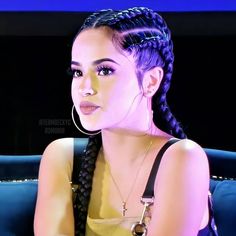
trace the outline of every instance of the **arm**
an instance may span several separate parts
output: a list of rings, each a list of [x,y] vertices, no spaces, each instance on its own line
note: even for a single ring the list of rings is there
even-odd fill
[[[35,236],[50,236],[61,235],[74,236],[74,225],[72,201],[72,197],[71,184],[70,185],[73,160],[73,139],[67,138],[63,139],[59,139],[54,141],[48,145],[43,154],[40,165],[39,174],[38,193],[35,213],[34,222],[34,230]]]
[[[188,140],[181,140],[169,148],[164,155],[158,172],[155,187],[155,196],[156,196],[153,208],[152,220],[150,221],[148,236],[197,236],[205,210],[207,206],[207,201],[209,185],[209,171],[208,160],[205,153],[201,147],[192,141]]]

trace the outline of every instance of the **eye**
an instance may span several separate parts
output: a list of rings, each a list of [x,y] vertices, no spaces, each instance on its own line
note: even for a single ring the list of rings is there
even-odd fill
[[[81,70],[72,68],[68,68],[67,72],[68,74],[69,75],[74,77],[72,78],[77,78],[83,76],[83,74]]]
[[[83,74],[81,70],[73,70],[73,77],[76,78],[83,76]]]
[[[112,68],[107,66],[99,66],[97,69],[98,75],[101,76],[108,76],[112,74],[114,73],[112,72],[116,71]]]

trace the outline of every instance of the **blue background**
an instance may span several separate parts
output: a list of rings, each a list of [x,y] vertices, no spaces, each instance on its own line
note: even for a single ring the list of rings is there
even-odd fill
[[[106,8],[121,9],[129,7],[138,6],[144,6],[153,8],[154,10],[170,12],[181,11],[179,12],[190,11],[236,11],[236,0],[118,0],[98,0],[94,1],[74,0],[0,0],[0,11],[76,11],[94,11]]]

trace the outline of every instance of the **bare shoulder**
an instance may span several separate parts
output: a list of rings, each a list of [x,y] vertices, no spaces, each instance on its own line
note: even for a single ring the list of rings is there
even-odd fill
[[[197,143],[191,140],[187,139],[183,139],[171,145],[165,152],[162,158],[158,172],[155,184],[155,194],[160,197],[163,192],[163,200],[167,197],[165,194],[169,192],[168,196],[172,195],[176,197],[177,196],[176,191],[181,195],[180,200],[186,194],[190,191],[194,192],[198,191],[198,194],[195,194],[196,197],[199,194],[208,192],[209,184],[209,166],[207,156],[203,148]]]
[[[184,140],[180,140],[169,147],[166,151],[163,157],[163,169],[175,169],[175,172],[180,174],[180,173],[188,175],[192,174],[199,177],[199,179],[203,179],[207,180],[209,177],[209,168],[208,159],[206,154],[204,150],[199,144],[192,140],[188,139],[182,139]]]
[[[59,161],[66,162],[71,161],[73,156],[73,151],[74,139],[72,138],[60,138],[62,139],[57,139],[48,144],[43,153],[43,158],[52,159]]]
[[[154,192],[155,192],[155,200],[153,210],[153,215],[152,219],[158,219],[158,221],[152,220],[150,224],[150,235],[156,235],[196,235],[200,228],[200,225],[205,225],[205,221],[203,220],[204,212],[208,212],[207,200],[209,185],[209,169],[208,160],[203,148],[197,143],[188,139],[183,139],[171,145],[164,153],[157,175]]]
[[[73,166],[73,153],[74,139],[72,138],[60,138],[62,139],[57,139],[48,144],[43,153],[42,158],[41,165],[45,165],[50,166],[51,164],[56,168],[54,169],[60,168],[64,169],[68,174],[70,174],[72,170]]]
[[[173,161],[174,159],[177,162],[184,161],[182,162],[189,161],[193,161],[205,163],[207,164],[208,162],[207,156],[204,150],[199,144],[192,140],[188,139],[184,139],[180,140],[168,148],[165,154],[167,156]]]
[[[185,175],[185,177],[191,175],[207,180],[209,177],[209,168],[208,159],[206,154],[204,150],[199,144],[192,140],[188,139],[183,139],[173,144],[166,150],[164,154],[161,162],[159,171],[161,176],[166,175],[171,176],[175,174],[180,176],[181,175]]]
[[[48,144],[48,145],[45,150],[44,153],[52,152],[56,153],[55,152],[59,154],[61,152],[65,153],[69,153],[73,150],[71,150],[73,147],[73,140],[75,139],[71,138],[60,138],[62,139],[57,139]]]
[[[71,180],[73,152],[73,138],[63,138],[52,141],[45,149],[43,153],[40,165],[39,174],[38,190],[34,221],[34,231],[36,236],[46,235],[44,236],[55,235],[74,235],[73,230],[73,219],[72,196],[71,186],[70,182]]]

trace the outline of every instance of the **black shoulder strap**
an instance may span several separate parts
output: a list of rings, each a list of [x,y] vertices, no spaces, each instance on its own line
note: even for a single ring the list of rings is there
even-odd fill
[[[74,138],[74,151],[73,162],[72,179],[72,183],[75,184],[78,182],[78,174],[81,167],[81,157],[84,151],[85,150],[88,143],[88,138]]]
[[[154,185],[157,173],[162,157],[164,153],[169,147],[170,146],[176,142],[180,140],[178,139],[170,139],[165,143],[158,153],[155,160],[151,171],[149,177],[145,190],[142,197],[144,199],[150,199],[154,197]]]

